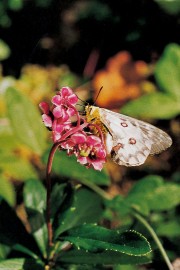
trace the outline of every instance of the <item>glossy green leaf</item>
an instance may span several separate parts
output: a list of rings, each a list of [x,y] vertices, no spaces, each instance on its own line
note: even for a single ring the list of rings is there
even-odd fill
[[[79,225],[81,225],[84,223],[89,223],[98,222],[99,219],[102,214],[103,209],[102,208],[102,200],[98,195],[88,189],[82,188],[75,192],[73,198],[72,197],[72,202],[68,208],[63,211],[61,211],[59,215],[57,228],[55,232],[55,237],[57,237],[62,233],[70,229]]]
[[[6,179],[5,178],[1,173],[0,175],[0,196],[4,199],[10,204],[8,205],[14,206],[16,201],[15,191],[12,183]]]
[[[155,72],[155,76],[156,80],[163,91],[169,94],[170,94],[179,101],[180,101],[180,90],[179,92],[180,86],[180,46],[176,44],[169,44],[165,49],[161,57],[156,65]]]
[[[53,187],[51,194],[51,218],[53,219],[58,212],[60,211],[60,207],[66,198],[67,198],[69,190],[68,189],[68,185],[66,183],[62,184],[56,183]]]
[[[164,93],[157,92],[155,93],[151,93],[144,95],[137,99],[129,102],[124,106],[120,109],[122,114],[126,114],[130,116],[144,119],[148,118],[157,119],[170,119],[174,117],[180,113],[180,101],[179,103],[177,99],[172,96],[164,94]]]
[[[38,110],[27,97],[19,92],[14,88],[8,88],[5,95],[6,99],[8,114],[14,134],[20,141],[29,147],[38,154],[41,154],[44,150],[46,146],[46,130],[43,124]]]
[[[0,261],[0,270],[33,270],[31,269],[38,270],[42,270],[44,269],[43,264],[42,262],[30,259],[20,258],[13,258],[15,259],[10,259],[2,261]]]
[[[91,224],[86,224],[79,227],[72,229],[67,232],[68,236],[62,236],[63,240],[67,240],[74,244],[78,249],[84,249],[92,252],[113,251],[136,256],[142,256],[148,254],[151,250],[150,245],[146,238],[137,232],[133,231],[128,231],[121,234],[119,230],[111,230]]]
[[[125,254],[118,252],[110,251],[106,251],[98,253],[94,253],[83,250],[74,250],[66,252],[60,253],[60,255],[57,262],[61,265],[64,263],[70,264],[71,263],[78,264],[82,264],[93,265],[93,266],[101,264],[99,265],[105,264],[109,265],[116,264],[120,264],[124,265],[129,264],[141,264],[150,263],[151,259],[147,256],[133,256]]]
[[[24,201],[27,213],[28,213],[28,219],[30,223],[32,233],[44,257],[46,257],[47,239],[47,230],[45,214],[44,214],[46,206],[46,192],[44,187],[40,181],[36,180],[30,180],[26,182],[24,189]]]
[[[31,257],[35,259],[39,259],[38,258],[37,254],[36,254],[29,249],[24,246],[20,244],[16,244],[13,246],[13,250],[20,252]]]
[[[91,182],[95,184],[100,185],[108,186],[110,183],[110,179],[106,172],[104,170],[100,172],[93,169],[88,169],[78,163],[76,158],[73,156],[69,156],[64,152],[60,152],[56,151],[55,157],[53,161],[53,170],[54,172],[63,176],[72,178],[76,179],[81,182],[82,180],[82,183],[88,181],[86,182]]]

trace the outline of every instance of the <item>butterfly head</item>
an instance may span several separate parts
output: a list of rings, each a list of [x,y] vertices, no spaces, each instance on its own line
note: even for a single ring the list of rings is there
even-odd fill
[[[93,106],[88,105],[88,106],[85,107],[86,119],[87,122],[99,126],[99,127],[101,130],[103,134],[107,133],[107,129],[104,125],[101,120],[100,109],[99,107]]]

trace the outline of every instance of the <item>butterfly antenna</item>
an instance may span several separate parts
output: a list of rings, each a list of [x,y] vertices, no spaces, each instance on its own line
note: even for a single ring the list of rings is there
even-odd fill
[[[102,86],[99,91],[97,95],[93,104],[94,106],[103,88],[103,86]]]
[[[79,100],[83,102],[84,103],[89,104],[89,103],[83,100],[76,95],[78,94],[75,94]],[[82,106],[83,106],[85,105],[80,105]],[[79,105],[81,104],[77,104]]]

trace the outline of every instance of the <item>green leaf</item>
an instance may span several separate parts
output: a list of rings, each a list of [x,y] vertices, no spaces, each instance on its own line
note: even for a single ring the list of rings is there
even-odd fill
[[[55,237],[57,237],[62,233],[76,226],[81,225],[84,223],[89,223],[98,222],[99,219],[102,214],[103,209],[102,208],[102,200],[98,195],[88,189],[82,188],[75,192],[70,206],[62,212],[61,211],[59,215],[57,228],[55,232]]]
[[[167,45],[161,57],[156,65],[155,72],[155,76],[156,80],[163,91],[173,96],[178,100],[176,101],[180,101],[180,90],[179,92],[180,86],[180,46],[176,44],[170,44],[168,45]]]
[[[60,207],[66,198],[67,198],[68,194],[68,185],[66,183],[62,184],[56,183],[53,187],[51,194],[51,215],[52,219],[53,219],[60,209]]]
[[[158,223],[158,225],[156,229],[156,233],[160,236],[162,236],[170,238],[174,237],[172,238],[179,237],[180,235],[180,220],[174,220],[166,221],[165,219],[165,221]]]
[[[77,159],[73,156],[68,157],[66,153],[61,151],[62,152],[56,152],[55,157],[53,161],[53,171],[56,173],[61,175],[65,177],[68,177],[76,179],[81,182],[86,181],[94,183],[94,184],[108,186],[110,183],[110,179],[106,172],[104,171],[99,172],[93,169],[88,169],[83,166],[77,162]],[[69,168],[71,169],[66,169]]]
[[[23,0],[9,0],[8,5],[9,3],[9,8],[13,10],[14,11],[21,9],[23,6]]]
[[[159,6],[163,9],[164,9],[164,11],[171,15],[178,15],[180,11],[180,4],[179,0],[153,0],[158,3]]]
[[[157,188],[154,192],[152,197],[150,198],[149,199],[150,208],[155,211],[166,211],[171,209],[176,206],[180,204],[180,195],[179,197],[180,191],[180,186],[172,183],[167,183],[162,186]]]
[[[92,252],[113,251],[122,253],[134,256],[142,256],[148,254],[151,250],[150,245],[146,238],[139,233],[134,231],[128,231],[121,234],[118,230],[111,230],[91,224],[86,224],[79,227],[72,229],[67,232],[68,236],[62,236],[63,240],[69,241],[75,245],[78,249],[84,249]]]
[[[39,180],[30,180],[26,182],[24,189],[24,201],[25,205],[28,215],[28,219],[30,223],[32,233],[44,257],[48,256],[47,255],[46,253],[47,243],[47,229],[45,216],[44,214],[46,206],[46,192],[44,187]]]
[[[0,261],[7,258],[7,255],[10,253],[11,249],[8,245],[0,243]]]
[[[141,179],[133,186],[128,194],[128,196],[136,196],[136,194],[140,194],[146,196],[149,194],[152,194],[155,189],[164,185],[164,181],[162,177],[158,175],[149,175],[147,176],[146,176]]]
[[[14,258],[16,259],[10,259],[2,261],[0,261],[0,270],[33,270],[31,269],[38,270],[42,270],[44,269],[43,264],[41,261],[37,261],[32,259],[18,258]]]
[[[125,254],[117,252],[111,251],[106,251],[98,253],[92,253],[87,251],[81,250],[73,250],[66,252],[60,253],[60,255],[57,261],[57,265],[59,263],[61,266],[63,262],[64,263],[71,264],[69,263],[78,264],[93,265],[93,267],[96,265],[100,265],[105,264],[109,265],[116,264],[120,264],[124,265],[129,264],[141,264],[150,263],[151,259],[147,256],[132,256]]]
[[[8,88],[5,95],[6,99],[8,114],[15,136],[23,143],[29,147],[38,154],[42,154],[45,149],[46,145],[46,131],[44,126],[43,126],[39,111],[25,95],[23,95],[14,88]]]
[[[163,185],[163,178],[159,176],[155,175],[149,175],[140,180],[135,184],[133,186],[126,197],[117,196],[112,200],[108,202],[107,203],[108,208],[109,207],[118,213],[120,217],[123,217],[131,213],[132,209],[132,208],[137,210],[139,212],[146,216],[149,214],[151,205],[149,202],[149,198],[153,198],[154,190],[158,187]]]
[[[137,266],[133,265],[118,265],[114,267],[113,270],[138,270],[139,268]]]
[[[13,246],[13,250],[15,250],[22,253],[27,255],[35,259],[38,259],[38,256],[33,252],[31,250],[20,244],[16,244]]]
[[[0,41],[0,61],[7,59],[10,55],[11,52],[9,47],[1,38]]]
[[[7,175],[7,178],[11,178],[22,181],[25,181],[30,178],[37,178],[37,173],[35,169],[33,167],[28,161],[17,156],[12,152],[5,151],[1,156],[0,158],[1,164],[0,162],[0,167],[5,175]]]
[[[126,105],[121,108],[121,112],[122,114],[126,114],[133,117],[142,118],[163,119],[170,119],[174,117],[180,113],[180,102],[173,97],[165,94],[163,93],[158,92],[154,93],[151,93],[144,95],[137,99],[129,102]]]
[[[162,177],[154,175],[150,175],[146,177],[145,177],[137,182],[132,188],[125,200],[125,203],[131,205],[131,207],[135,208],[135,209],[143,214],[148,215],[149,211],[159,211],[168,210],[176,206],[180,203],[180,197],[179,195],[180,191],[180,186],[172,183],[166,183],[164,182]]]
[[[118,213],[120,217],[124,217],[125,216],[131,212],[131,206],[127,203],[126,202],[124,197],[120,195],[118,195],[116,196],[110,200],[107,200],[105,201],[106,207],[111,209],[116,212],[118,212]]]
[[[15,191],[13,186],[7,179],[6,180],[4,176],[0,174],[0,196],[6,200],[9,204],[9,205],[14,206],[16,201],[15,195]]]

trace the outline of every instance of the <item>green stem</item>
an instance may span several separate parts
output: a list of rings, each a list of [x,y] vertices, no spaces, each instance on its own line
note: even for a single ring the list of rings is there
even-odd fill
[[[144,225],[151,235],[158,247],[162,256],[164,259],[167,265],[169,270],[174,270],[174,269],[168,257],[166,252],[159,239],[155,232],[148,222],[139,214],[138,213],[134,213],[133,215],[138,221]]]
[[[98,194],[103,198],[109,200],[111,199],[110,195],[102,189],[93,183],[85,180],[80,179],[82,180],[80,182],[91,189],[92,190],[96,192]]]

